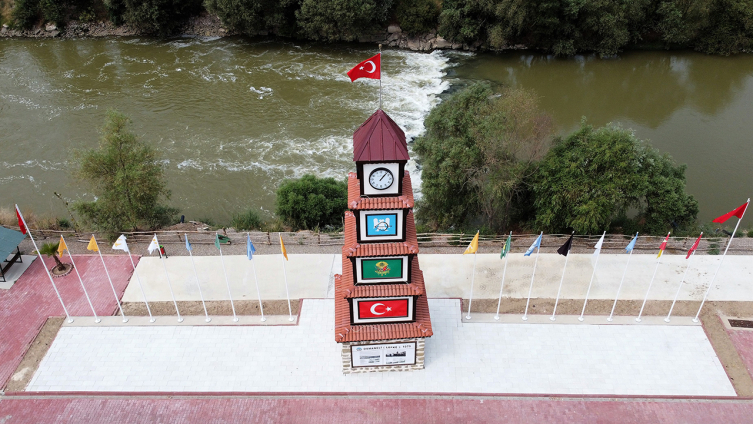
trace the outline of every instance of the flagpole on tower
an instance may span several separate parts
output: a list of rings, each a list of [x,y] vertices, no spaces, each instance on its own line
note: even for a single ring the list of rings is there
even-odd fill
[[[67,250],[73,267],[76,272],[86,298],[94,315],[96,323],[100,323],[101,319],[97,315],[84,284],[73,259],[73,257],[70,251],[67,247],[67,244],[61,234],[61,240],[64,246],[64,249]]]
[[[674,297],[673,302],[667,316],[664,321],[668,323],[670,322],[670,317],[680,292],[690,266],[690,259],[694,254],[703,234],[702,231],[697,240],[691,248],[692,250],[686,259],[688,259],[688,263],[684,272],[679,286]]]
[[[712,287],[717,275],[720,268],[723,262],[727,252],[736,233],[740,223],[747,209],[747,207],[750,203],[750,198],[748,198],[741,215],[739,217],[737,223],[733,232],[726,247],[716,271],[705,293],[702,301],[698,311],[693,321],[697,323],[699,320],[698,318],[709,293]],[[729,215],[727,219],[730,217]],[[718,219],[713,221],[717,221]]]
[[[255,282],[257,294],[258,297],[261,316],[261,321],[265,323],[266,319],[264,315],[262,299],[261,298],[257,275],[252,253],[256,251],[254,247],[253,252],[251,252],[253,245],[250,238],[250,233],[247,233],[247,255],[252,262],[252,266]]]
[[[533,269],[531,281],[528,294],[526,306],[524,315],[521,320],[528,321],[527,313],[529,305],[532,292],[532,288],[534,280],[537,263],[540,251],[541,238],[543,237],[543,230],[538,239],[538,243],[534,242],[537,246],[537,251]]]
[[[205,322],[210,323],[211,319],[208,315],[207,309],[205,303],[200,285],[199,279],[197,271],[195,267],[195,263],[192,254],[192,246],[188,240],[187,233],[183,233],[186,241],[186,246],[189,254],[196,279],[197,285],[202,303],[205,314]]]
[[[566,269],[569,256],[569,252],[571,249],[573,236],[575,231],[573,231],[568,242],[566,242],[567,247],[565,250],[564,255],[566,259],[564,264],[563,271],[556,298],[553,310],[553,314],[550,318],[551,321],[554,321],[559,298],[560,296],[561,290],[563,283]],[[559,250],[558,253],[563,254],[559,252]]]
[[[596,258],[594,264],[594,268],[591,279],[589,283],[585,297],[584,303],[580,317],[578,319],[580,322],[584,321],[584,314],[592,285],[595,275],[598,263],[598,259],[600,255],[601,246],[602,246],[606,232],[605,230],[604,233],[595,247],[596,249]]]
[[[503,247],[503,253],[505,257],[505,264],[503,270],[502,282],[501,283],[497,311],[496,310],[495,320],[499,320],[499,313],[505,278],[506,273],[506,269],[509,257],[509,253],[511,246],[510,247],[511,242],[512,230],[508,237],[507,241]]]
[[[624,272],[619,285],[613,306],[611,310],[610,315],[607,319],[610,323],[613,319],[613,316],[618,299],[620,291],[624,281],[629,264],[631,256],[634,250],[635,242],[637,242],[638,233],[636,233],[635,237],[628,246],[630,248],[629,255]]]
[[[278,233],[280,241],[281,249],[281,258],[283,270],[285,287],[286,291],[286,295],[289,309],[289,321],[293,321],[291,305],[286,272],[285,261],[288,259],[285,246],[282,238],[280,233]],[[299,304],[299,315],[300,313],[300,302]]]
[[[225,278],[232,310],[233,314],[233,321],[238,322],[239,320],[236,314],[232,297],[228,278],[220,245],[219,241],[218,234],[216,234],[215,243],[220,253],[221,261]]]
[[[152,316],[152,315],[143,287],[130,251],[127,245],[126,238],[122,234],[113,246],[113,249],[121,250],[125,250],[128,254],[130,261],[134,270],[134,275],[135,275],[147,309],[150,319],[151,324],[157,320]],[[122,241],[123,245],[121,247],[118,243]]]
[[[379,108],[381,111],[382,107],[382,85],[381,70],[382,69],[380,69],[379,88]],[[379,44],[380,65],[380,68],[381,68],[381,58],[382,48],[382,44]]]
[[[160,261],[162,262],[166,277],[169,289],[176,311],[178,318],[178,323],[183,322],[183,318],[180,315],[176,299],[175,298],[165,261],[165,256],[160,253]],[[148,247],[148,250],[150,254],[155,250],[159,250],[160,248],[156,233],[155,233],[153,238]]]
[[[100,250],[96,242],[94,235],[92,236],[89,247],[86,248],[91,251],[90,247],[91,247],[98,252],[102,263],[104,268],[110,285],[112,289],[114,295],[124,323],[128,322],[128,318],[124,314],[122,307],[113,283],[110,276],[104,260]],[[91,245],[93,241],[93,246]]]
[[[638,317],[636,318],[636,322],[641,322],[641,317],[647,301],[648,296],[660,264],[661,258],[663,251],[664,247],[666,247],[666,241],[668,240],[670,233],[666,237],[665,241],[662,245],[662,248],[660,248],[660,252],[657,258],[657,263],[645,296],[644,301],[641,307]]]

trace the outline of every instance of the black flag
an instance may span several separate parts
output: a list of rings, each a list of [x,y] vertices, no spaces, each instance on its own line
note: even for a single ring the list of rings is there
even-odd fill
[[[570,238],[557,250],[558,254],[565,256],[567,256],[571,248],[573,239],[573,234],[571,234]]]

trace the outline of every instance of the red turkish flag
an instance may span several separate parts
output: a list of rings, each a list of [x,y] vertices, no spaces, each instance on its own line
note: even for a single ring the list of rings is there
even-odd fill
[[[21,216],[20,212],[17,205],[16,206],[16,212],[18,220],[19,227],[22,234],[27,234],[27,229],[25,225],[24,226],[24,221]]]
[[[717,223],[723,223],[733,216],[737,217],[737,218],[741,219],[750,201],[749,199],[748,202],[729,212],[713,220],[712,222]]]
[[[385,318],[408,317],[408,313],[409,299],[399,299],[397,300],[386,300],[362,301],[358,303],[359,315],[360,318]]]
[[[359,78],[381,79],[380,66],[380,54],[378,54],[360,63],[346,73],[350,78],[352,82]]]

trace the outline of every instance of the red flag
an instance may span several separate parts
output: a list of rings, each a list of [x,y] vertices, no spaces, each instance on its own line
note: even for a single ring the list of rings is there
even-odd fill
[[[381,79],[380,66],[380,59],[381,53],[380,53],[360,63],[346,73],[350,78],[352,82],[360,78]]]
[[[657,258],[660,258],[664,251],[666,247],[670,233],[668,233],[664,240],[661,244],[660,246],[660,250],[657,256]]]
[[[409,303],[408,299],[400,299],[396,300],[362,301],[358,303],[359,315],[360,318],[385,318],[408,317],[408,309]]]
[[[749,199],[748,202],[729,212],[728,213],[716,218],[711,222],[718,223],[723,223],[733,216],[737,217],[737,218],[741,219],[746,210],[749,203]]]
[[[20,212],[17,205],[16,206],[16,212],[20,229],[20,230],[23,234],[27,234],[27,229],[25,225],[24,226],[24,221],[21,216]]]
[[[688,259],[691,255],[697,248],[699,244],[703,234],[702,232],[697,239],[691,247],[686,256],[686,259]]]

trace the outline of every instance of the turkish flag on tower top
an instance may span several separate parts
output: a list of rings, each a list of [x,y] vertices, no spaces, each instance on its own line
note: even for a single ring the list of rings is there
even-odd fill
[[[380,59],[381,53],[380,53],[360,63],[346,73],[350,78],[352,82],[360,78],[381,79],[380,66]]]

